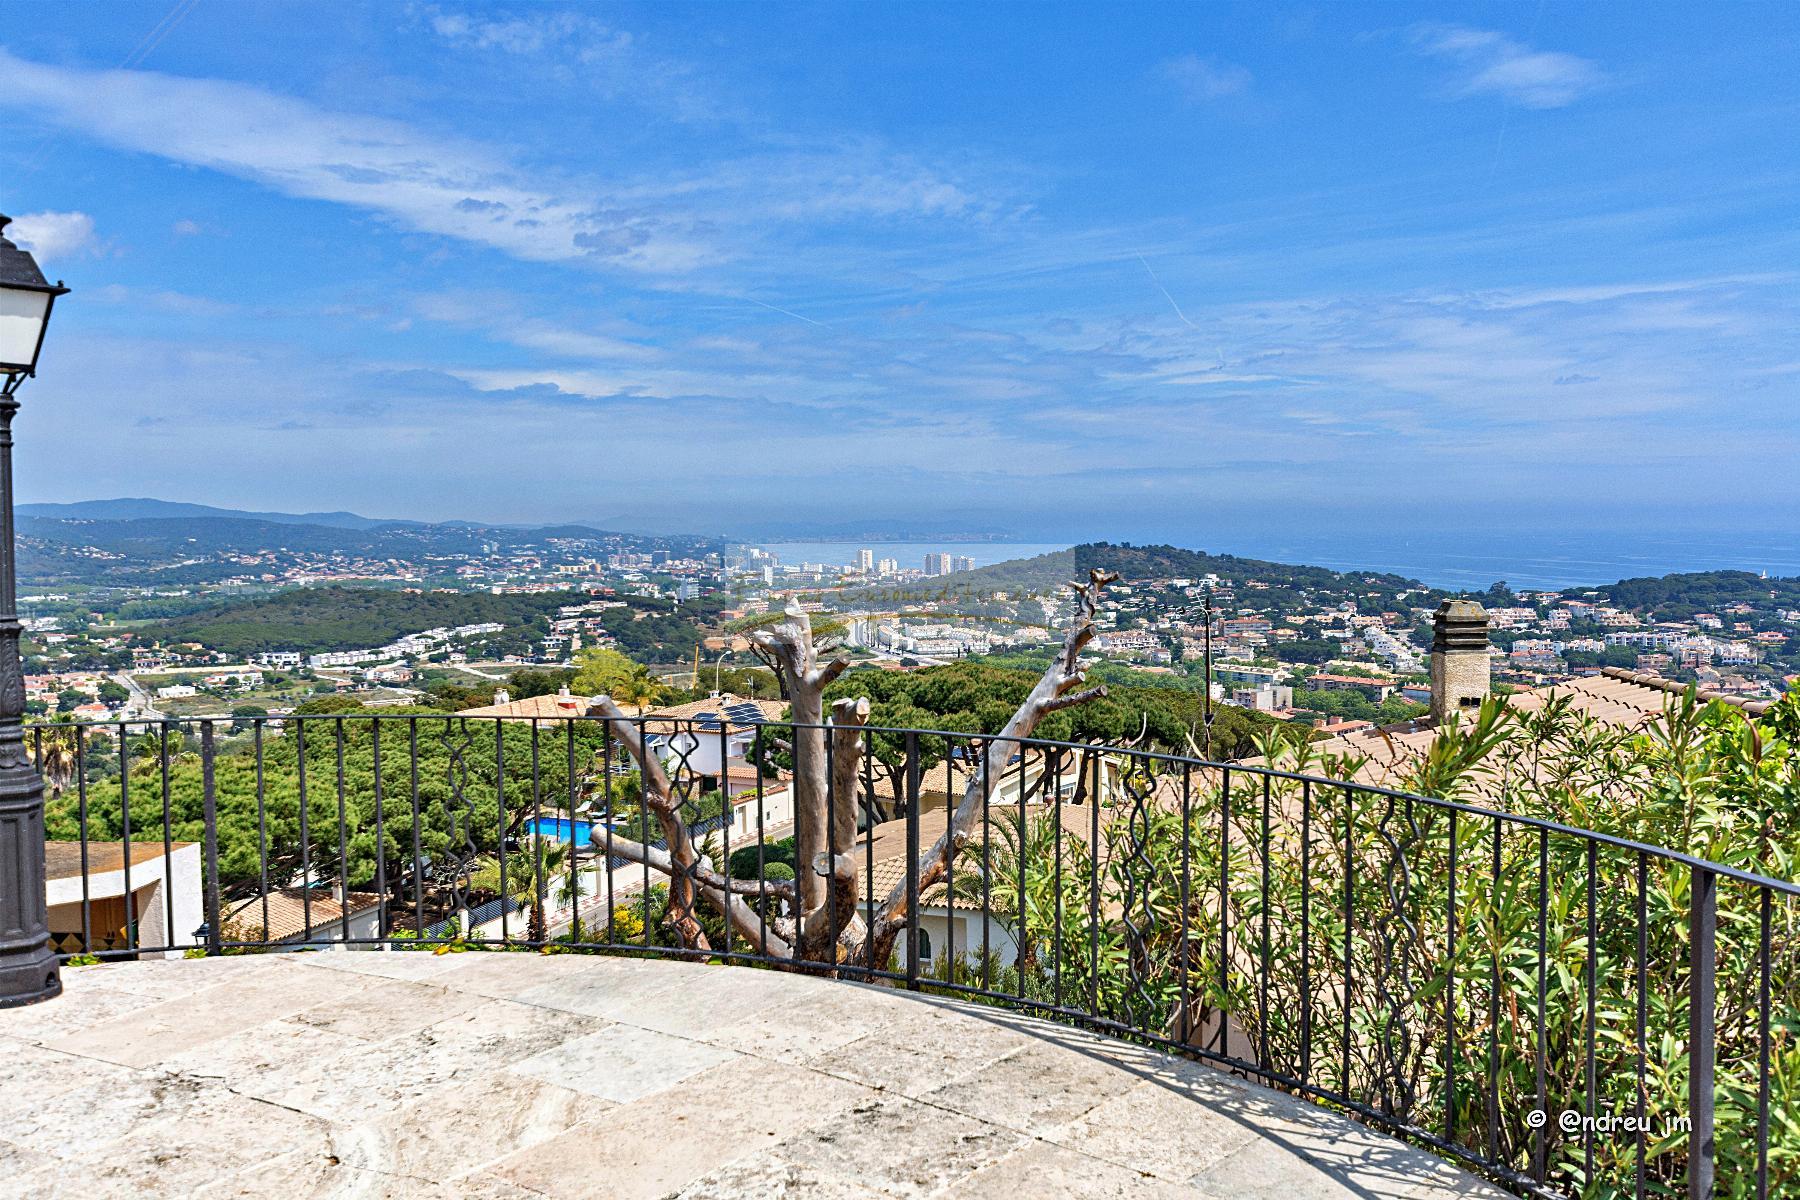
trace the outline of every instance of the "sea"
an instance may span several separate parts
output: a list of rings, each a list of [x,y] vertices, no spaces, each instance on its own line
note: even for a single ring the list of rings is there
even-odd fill
[[[1628,578],[1716,570],[1740,570],[1780,577],[1800,577],[1800,541],[1757,535],[1754,531],[1668,532],[1646,529],[1587,532],[1545,531],[1493,532],[1475,539],[1465,534],[1356,530],[1339,527],[1301,533],[1159,539],[1190,548],[1294,564],[1391,572],[1451,590],[1482,590],[1502,579],[1515,589],[1543,589],[1601,585]],[[1071,543],[999,542],[789,542],[761,544],[783,563],[855,564],[859,549],[870,548],[877,558],[896,558],[902,567],[919,568],[927,553],[942,552],[973,559],[978,567],[1070,549]],[[1113,541],[1136,540],[1118,534]]]

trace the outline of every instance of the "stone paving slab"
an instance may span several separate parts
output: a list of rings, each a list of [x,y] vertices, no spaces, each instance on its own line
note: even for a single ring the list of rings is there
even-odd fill
[[[64,998],[0,1015],[0,1090],[12,1115],[0,1146],[0,1197],[330,1197],[483,1200],[784,1197],[854,1200],[906,1197],[1390,1200],[1504,1196],[1450,1165],[1328,1111],[1181,1059],[988,1007],[782,973],[629,958],[507,953],[331,952],[113,964],[65,970]]]

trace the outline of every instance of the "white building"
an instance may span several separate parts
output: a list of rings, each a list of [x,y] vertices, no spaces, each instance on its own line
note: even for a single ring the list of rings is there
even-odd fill
[[[161,956],[175,958],[202,940],[194,936],[205,920],[201,881],[201,849],[197,843],[173,843],[166,857],[161,843],[86,842],[46,841],[46,899],[52,945],[63,953],[121,950],[134,946],[168,947]]]

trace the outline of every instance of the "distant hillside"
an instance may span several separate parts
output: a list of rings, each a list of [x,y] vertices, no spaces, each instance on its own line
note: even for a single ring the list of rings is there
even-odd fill
[[[1715,612],[1737,603],[1747,603],[1762,608],[1773,604],[1782,608],[1800,608],[1800,578],[1764,578],[1746,571],[1715,571],[1628,579],[1594,589],[1606,595],[1616,606],[1635,611],[1651,611],[1660,619],[1683,620],[1698,612]]]
[[[572,552],[568,543],[586,543],[580,553],[667,550],[679,556],[702,555],[723,547],[717,539],[688,536],[642,536],[571,525],[535,529],[454,522],[435,524],[408,522],[356,524],[316,524],[254,516],[181,515],[150,517],[60,517],[33,515],[28,510],[82,506],[22,506],[18,521],[22,581],[31,585],[94,583],[132,586],[202,582],[244,574],[244,566],[214,556],[259,555],[306,556],[421,565],[428,560],[480,559],[491,551]],[[322,514],[360,523],[366,519],[350,514]]]
[[[1075,547],[1077,566],[1084,573],[1090,568],[1111,570],[1128,579],[1198,578],[1210,574],[1234,583],[1255,580],[1279,587],[1328,589],[1363,586],[1395,591],[1427,588],[1422,582],[1399,574],[1370,570],[1337,571],[1322,567],[1279,563],[1227,554],[1216,554],[1164,545],[1135,546],[1130,543],[1099,542]]]
[[[70,520],[124,521],[148,519],[189,518],[222,518],[284,524],[312,525],[348,529],[365,529],[389,525],[416,525],[422,522],[370,518],[344,511],[297,514],[226,509],[206,505],[146,498],[121,498],[65,503],[29,503],[16,505],[17,515]]]
[[[258,519],[196,516],[136,519],[56,519],[23,515],[17,522],[19,533],[51,543],[93,548],[144,559],[223,553],[255,553],[278,549],[392,558],[420,550],[422,543],[447,551],[478,549],[482,539],[473,531],[427,526],[391,526],[350,528],[276,522]]]
[[[1016,560],[900,586],[881,586],[859,589],[852,595],[859,601],[898,602],[945,598],[998,591],[1014,593],[1042,592],[1085,576],[1091,568],[1116,571],[1126,580],[1198,579],[1211,574],[1233,585],[1252,580],[1268,585],[1271,600],[1283,591],[1318,590],[1387,594],[1427,587],[1421,582],[1396,574],[1372,571],[1340,572],[1321,567],[1287,564],[1195,551],[1164,545],[1140,546],[1102,542],[1081,544],[1069,550]]]
[[[1421,591],[1410,603],[1423,607],[1452,594],[1397,573],[1368,570],[1343,571],[1156,545],[1099,542],[1082,544],[1069,551],[1007,562],[901,587],[862,589],[857,596],[905,601],[1002,591],[1041,591],[1086,574],[1091,567],[1118,572],[1126,580],[1216,577],[1235,586],[1253,580],[1266,586],[1258,595],[1269,600],[1281,600],[1283,592],[1336,592],[1379,597],[1406,591]],[[1743,602],[1759,608],[1800,609],[1800,578],[1764,578],[1749,572],[1728,570],[1636,578],[1585,588],[1563,589],[1572,595],[1587,591],[1606,596],[1617,607],[1667,620],[1687,620],[1697,612],[1718,611]],[[1490,604],[1514,602],[1509,595],[1465,592]]]

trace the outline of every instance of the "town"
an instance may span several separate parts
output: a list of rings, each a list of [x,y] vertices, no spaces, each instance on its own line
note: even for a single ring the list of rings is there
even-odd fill
[[[89,576],[28,588],[24,597],[29,712],[88,720],[154,720],[165,716],[280,717],[317,695],[347,696],[374,707],[427,704],[498,687],[522,670],[572,671],[583,648],[617,648],[672,685],[701,693],[708,675],[758,671],[748,640],[733,625],[796,601],[843,624],[842,642],[854,661],[901,671],[967,660],[1031,667],[1052,645],[1078,559],[1116,560],[1124,577],[1098,611],[1095,649],[1113,680],[1205,692],[1211,701],[1337,734],[1408,719],[1425,711],[1431,613],[1450,593],[1390,574],[1329,571],[1162,548],[1085,546],[1042,558],[987,565],[915,544],[860,547],[847,562],[786,561],[776,549],[709,538],[661,540],[569,530],[474,538],[450,550],[430,527],[403,532],[427,552],[375,560],[338,548],[246,554],[236,547],[255,533],[214,520],[219,551],[178,563],[206,581],[175,587]],[[1487,607],[1496,689],[1530,689],[1619,667],[1749,700],[1778,697],[1800,672],[1800,585],[1729,572],[1515,593],[1500,583],[1475,597]],[[358,642],[344,611],[367,601],[412,614],[423,595],[461,610],[483,597],[508,598],[507,619],[465,620],[423,628],[384,627],[392,636]],[[159,575],[176,566],[79,543],[85,529],[34,521],[41,561],[108,561],[110,574]],[[238,617],[276,596],[317,602],[320,635],[270,616],[249,627]],[[328,544],[330,530],[304,530]]]

